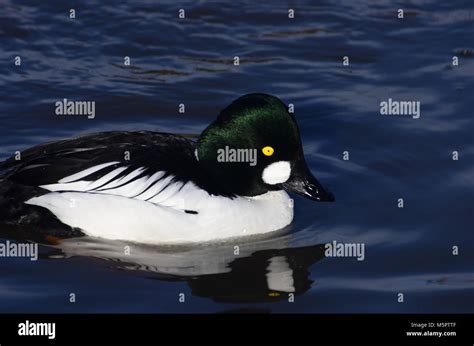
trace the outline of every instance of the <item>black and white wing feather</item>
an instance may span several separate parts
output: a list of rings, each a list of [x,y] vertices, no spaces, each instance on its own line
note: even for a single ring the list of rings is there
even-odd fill
[[[195,143],[193,138],[157,132],[143,131],[139,132],[112,132],[98,133],[37,146],[21,152],[21,160],[12,157],[0,165],[0,216],[3,220],[24,218],[27,222],[34,216],[29,206],[25,205],[25,200],[51,192],[63,192],[70,191],[121,196],[177,208],[184,208],[182,202],[183,196],[187,196],[190,200],[198,198],[205,194],[225,195],[224,191],[215,185],[201,169],[195,155]]]
[[[65,184],[82,181],[84,186],[88,185],[89,190],[102,188],[108,184],[126,183],[160,171],[165,173],[163,177],[173,175],[174,179],[185,182],[190,181],[196,171],[197,160],[194,155],[194,143],[191,139],[170,134],[143,131],[141,132],[110,132],[93,134],[73,139],[36,146],[21,153],[21,159],[17,160],[13,157],[3,163],[0,167],[3,179],[24,185],[37,186],[60,183]],[[198,176],[196,180],[202,180]]]

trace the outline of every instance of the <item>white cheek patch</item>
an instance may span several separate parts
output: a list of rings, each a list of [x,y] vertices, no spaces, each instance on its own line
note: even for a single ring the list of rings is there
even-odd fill
[[[273,185],[286,182],[289,178],[291,173],[291,167],[289,161],[278,161],[267,166],[263,171],[262,176],[262,180],[267,184]]]

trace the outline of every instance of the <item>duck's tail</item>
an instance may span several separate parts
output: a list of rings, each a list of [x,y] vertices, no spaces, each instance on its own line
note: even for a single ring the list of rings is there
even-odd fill
[[[0,179],[0,235],[17,238],[21,237],[34,238],[41,238],[45,236],[53,236],[61,238],[71,237],[83,235],[83,233],[66,225],[61,222],[50,212],[44,208],[25,204],[24,202],[31,198],[48,192],[43,189],[38,187],[27,186],[10,181],[7,179]]]

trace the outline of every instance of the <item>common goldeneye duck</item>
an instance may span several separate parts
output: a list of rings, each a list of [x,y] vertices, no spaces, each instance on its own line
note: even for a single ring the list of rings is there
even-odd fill
[[[217,119],[196,138],[148,131],[132,132],[103,132],[37,146],[21,153],[21,159],[10,158],[1,165],[0,195],[1,219],[13,224],[40,228],[39,232],[54,234],[52,230],[62,229],[60,236],[77,234],[77,230],[89,236],[154,244],[174,244],[212,241],[267,233],[279,230],[290,224],[293,218],[293,202],[286,191],[294,192],[316,201],[334,201],[333,195],[322,187],[309,170],[305,161],[298,127],[295,119],[283,102],[276,97],[264,94],[250,94],[239,98],[221,112]]]

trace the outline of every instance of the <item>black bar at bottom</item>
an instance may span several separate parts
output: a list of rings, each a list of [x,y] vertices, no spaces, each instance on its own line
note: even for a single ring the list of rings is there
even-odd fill
[[[5,314],[0,316],[0,345],[19,344],[90,344],[94,343],[107,344],[136,344],[153,342],[153,344],[176,343],[196,344],[201,343],[231,344],[236,343],[271,344],[334,344],[343,342],[349,344],[423,344],[474,345],[474,325],[473,315],[466,314],[448,315],[407,315],[403,314],[325,315],[241,314],[188,315],[120,314],[73,314]],[[32,327],[32,323],[55,323],[55,334],[53,339],[46,336],[18,335],[21,328],[23,333],[46,331],[46,325],[36,325]]]

